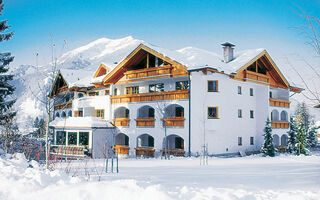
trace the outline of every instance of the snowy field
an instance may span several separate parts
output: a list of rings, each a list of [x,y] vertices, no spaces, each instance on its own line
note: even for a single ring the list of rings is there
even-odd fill
[[[119,160],[119,174],[104,173],[105,165],[105,160],[93,160],[78,162],[62,162],[55,165],[56,170],[52,171],[45,170],[33,161],[28,163],[22,154],[17,154],[10,158],[0,158],[0,199],[56,199],[126,199],[130,200],[143,199],[153,200],[182,199],[246,199],[250,200],[259,199],[286,199],[290,200],[297,199],[320,199],[320,155],[306,156],[280,156],[272,158],[257,156],[252,156],[241,158],[209,158],[209,166],[200,166],[199,158],[177,158],[169,160],[153,159],[127,159]]]

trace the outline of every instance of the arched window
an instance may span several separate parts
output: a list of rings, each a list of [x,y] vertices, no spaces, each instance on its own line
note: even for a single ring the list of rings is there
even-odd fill
[[[173,134],[172,135],[168,135],[164,140],[167,142],[165,143],[164,141],[163,145],[163,148],[170,149],[184,149],[184,139],[181,137],[177,135]]]
[[[129,138],[126,134],[122,133],[120,133],[116,135],[115,138],[115,145],[123,145],[128,146],[129,144]]]
[[[62,118],[65,118],[66,117],[66,113],[63,111],[61,115]]]
[[[137,147],[154,147],[154,139],[151,135],[147,134],[144,134],[140,135],[137,139]]]
[[[68,117],[72,117],[72,112],[71,109],[68,113]]]
[[[155,109],[150,106],[146,105],[147,106],[143,106],[138,109],[137,118],[154,118],[155,116]]]
[[[129,109],[128,109],[125,107],[121,107],[117,108],[114,112],[114,118],[129,118]]]
[[[82,98],[84,96],[83,93],[78,93],[78,98]]]
[[[276,110],[272,110],[271,115],[271,121],[279,121],[279,112]]]
[[[285,134],[284,133],[281,137],[281,146],[287,146],[288,142],[288,136]]]
[[[172,117],[184,117],[184,108],[181,106],[177,104],[172,104],[168,106],[165,109],[165,116],[164,116],[165,118]]]
[[[288,115],[286,111],[282,111],[280,117],[282,122],[283,121],[288,121]]]
[[[273,142],[275,147],[278,147],[280,145],[280,141],[278,140],[280,139],[278,135],[276,134],[274,134],[273,137]]]

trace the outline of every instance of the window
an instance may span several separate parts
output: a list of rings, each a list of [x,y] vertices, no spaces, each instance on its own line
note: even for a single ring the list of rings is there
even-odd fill
[[[208,107],[208,119],[217,119],[218,117],[218,107]]]
[[[250,88],[250,96],[253,96],[253,88]]]
[[[272,92],[270,91],[269,93],[269,97],[272,98]]]
[[[139,94],[139,86],[134,86],[132,87],[126,87],[126,94]]]
[[[238,118],[242,118],[242,110],[240,109],[238,109]]]
[[[56,145],[65,145],[66,143],[66,132],[64,131],[57,131],[56,134]]]
[[[176,83],[176,90],[188,90],[189,88],[189,82],[187,81],[179,81],[177,82]]]
[[[89,143],[89,132],[79,132],[79,145],[83,146],[87,146]]]
[[[77,145],[77,132],[68,132],[68,145]]]
[[[242,146],[242,137],[238,137],[238,146]]]
[[[250,145],[254,145],[254,137],[250,137]]]
[[[218,92],[218,81],[208,81],[208,92]]]
[[[241,86],[238,86],[238,94],[242,94],[242,90]]]
[[[157,83],[159,84],[155,84],[149,85],[149,91],[150,93],[155,92],[163,92],[164,90],[164,84],[162,83]]]
[[[153,114],[155,114],[155,110],[152,108],[148,108],[148,117],[153,118],[156,116]]]
[[[250,110],[250,118],[254,118],[254,111],[252,110]]]
[[[184,108],[182,107],[175,107],[175,108],[176,117],[183,117],[184,115]]]
[[[110,90],[105,90],[105,95],[110,95]]]
[[[114,90],[114,95],[117,95],[118,91],[118,89],[116,87]]]
[[[96,110],[95,111],[95,115],[96,117],[100,117],[100,118],[104,119],[104,110],[102,109],[98,109]]]
[[[99,94],[99,92],[95,91],[97,92],[89,92],[89,96],[98,96]]]
[[[81,108],[80,107],[78,111],[74,111],[74,116],[77,117],[83,117],[83,109]]]

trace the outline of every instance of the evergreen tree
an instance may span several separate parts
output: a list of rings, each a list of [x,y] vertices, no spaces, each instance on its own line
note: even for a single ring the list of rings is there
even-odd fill
[[[293,117],[290,117],[290,122],[289,131],[287,132],[288,136],[289,136],[287,149],[286,149],[288,153],[295,153],[297,149],[296,147],[297,141],[296,135],[297,130],[295,121],[294,121]]]
[[[269,118],[268,118],[266,122],[266,125],[264,129],[264,144],[261,151],[264,155],[274,157],[275,155],[276,150],[273,143],[272,129],[271,124]]]
[[[310,125],[309,130],[307,132],[307,145],[310,147],[315,147],[317,144],[317,132],[319,128],[319,127],[316,126],[313,120]]]
[[[13,75],[10,75],[7,73],[9,69],[8,67],[11,62],[12,62],[14,57],[9,52],[1,53],[0,51],[0,125],[3,130],[5,130],[6,134],[9,134],[9,129],[8,125],[13,123],[13,118],[16,114],[16,112],[14,112],[10,109],[13,105],[15,101],[12,97],[11,95],[12,95],[15,89],[10,83],[11,80],[13,80]],[[0,42],[2,42],[8,40],[13,36],[13,32],[7,32],[6,30],[11,27],[7,25],[7,20],[2,20],[4,21],[0,21]],[[4,5],[2,0],[0,0],[0,17],[2,14],[2,10],[3,12]]]
[[[310,121],[310,116],[309,111],[307,106],[304,102],[302,103],[298,103],[297,108],[296,106],[295,115],[297,119],[297,117],[300,118],[298,119],[303,121],[304,127],[306,131],[309,129]],[[297,126],[300,124],[296,124]]]
[[[298,123],[297,130],[297,142],[296,146],[297,148],[297,152],[296,150],[297,155],[303,154],[306,155],[308,154],[308,150],[306,149],[307,145],[306,130],[305,131],[306,126],[305,125],[305,121],[301,115],[299,116],[297,116],[296,122]]]

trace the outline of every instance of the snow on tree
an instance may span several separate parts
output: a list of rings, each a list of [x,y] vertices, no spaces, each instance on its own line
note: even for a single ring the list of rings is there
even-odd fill
[[[312,121],[309,128],[307,132],[307,145],[310,147],[315,147],[317,144],[317,132],[320,127],[315,125],[315,123],[316,122]]]
[[[4,132],[8,135],[10,132],[10,128],[16,126],[14,125],[14,121],[13,119],[16,114],[11,108],[15,102],[15,99],[13,99],[12,95],[15,89],[10,83],[13,79],[13,75],[11,75],[7,73],[9,69],[9,64],[13,61],[14,57],[10,55],[12,54],[8,52],[1,53],[0,51],[0,125]],[[13,32],[7,32],[6,30],[11,27],[7,25],[7,20],[2,20],[4,21],[0,21],[0,42],[2,42],[8,40],[13,36]],[[2,0],[0,0],[0,17],[2,14],[2,10],[3,12],[4,5]]]
[[[296,147],[297,141],[296,136],[297,132],[296,123],[293,118],[294,117],[290,117],[290,121],[289,130],[287,133],[289,137],[288,142],[287,149],[285,150],[289,153],[295,153],[297,149]]]
[[[264,142],[263,146],[261,150],[262,153],[267,156],[274,157],[275,155],[276,150],[273,143],[272,129],[270,119],[269,121],[269,117],[266,122],[266,124],[264,130]]]
[[[296,150],[297,155],[298,155],[302,154],[307,155],[309,151],[308,150],[306,147],[307,147],[306,128],[305,121],[302,115],[298,115],[296,118],[296,121],[298,125],[297,128],[297,145],[296,143],[297,151]]]

